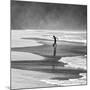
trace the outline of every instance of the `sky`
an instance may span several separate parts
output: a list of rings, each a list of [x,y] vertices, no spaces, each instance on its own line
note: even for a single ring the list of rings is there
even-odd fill
[[[79,5],[63,4],[49,3],[33,2],[18,1],[12,0],[11,3],[11,28],[12,30],[17,29],[17,30],[30,29],[35,30],[33,29],[38,30],[67,30],[76,31],[74,30],[79,31],[85,31],[87,28],[87,6],[85,5]]]

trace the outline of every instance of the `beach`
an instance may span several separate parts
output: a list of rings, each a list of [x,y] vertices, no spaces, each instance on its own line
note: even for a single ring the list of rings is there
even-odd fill
[[[60,31],[36,30],[12,30],[11,33],[11,56],[11,87],[12,89],[25,88],[33,88],[48,87],[61,86],[80,85],[86,85],[87,83],[87,77],[86,79],[87,73],[87,65],[86,67],[87,54],[86,34],[85,32],[66,32]],[[53,40],[52,36],[53,34],[57,37],[58,37],[56,50],[53,47]],[[54,55],[55,53],[55,57]],[[65,36],[62,36],[63,35]]]

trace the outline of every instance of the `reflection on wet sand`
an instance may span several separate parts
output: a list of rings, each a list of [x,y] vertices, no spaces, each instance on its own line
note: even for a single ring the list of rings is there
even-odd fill
[[[53,56],[56,57],[56,51],[57,45],[53,46]],[[53,61],[52,69],[55,70],[55,63],[54,63],[56,60]]]

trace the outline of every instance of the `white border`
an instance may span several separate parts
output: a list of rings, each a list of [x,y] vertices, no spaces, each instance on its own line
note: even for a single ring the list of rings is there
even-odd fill
[[[16,0],[19,1],[33,1],[46,2],[57,3],[61,3],[74,4],[78,4],[87,5],[87,0]]]
[[[10,0],[0,0],[0,90],[9,90],[8,88],[10,85]],[[34,90],[60,90],[60,89],[65,90],[69,89],[70,90],[74,90],[78,89],[78,90],[80,89],[85,90],[89,90],[89,83],[90,77],[89,79],[90,75],[89,68],[90,68],[88,64],[88,77],[89,75],[88,80],[88,85],[86,86],[75,86],[65,87],[61,87],[45,88],[40,88]],[[81,4],[90,6],[89,3],[90,5],[90,0],[30,0],[28,1],[33,1],[48,2],[61,3],[76,4]],[[90,36],[89,33],[90,35],[90,30],[89,30],[90,28],[88,28],[88,46],[89,46],[90,46],[89,44],[90,44],[89,40]],[[90,52],[89,53],[90,48],[88,47],[88,55]],[[90,63],[89,56],[88,58],[88,63]],[[90,12],[88,12],[88,16],[89,16],[90,16]],[[90,26],[89,23],[89,21],[88,22],[88,26]],[[33,90],[35,89],[27,89],[29,90]],[[90,18],[88,17],[88,20],[90,20]],[[87,8],[90,9],[90,7]],[[90,11],[89,9],[88,11]]]
[[[10,1],[8,0],[1,0],[0,3],[0,42],[1,40],[0,45],[0,90],[8,90],[8,88],[10,85],[10,7],[9,9],[10,5]]]

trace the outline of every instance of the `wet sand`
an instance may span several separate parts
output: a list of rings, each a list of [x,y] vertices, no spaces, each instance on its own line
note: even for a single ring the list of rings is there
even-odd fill
[[[41,87],[58,86],[64,86],[60,83],[61,84],[54,84],[45,82],[49,80],[54,80],[65,81],[71,79],[79,79],[83,77],[83,76],[79,74],[83,73],[87,73],[87,71],[86,69],[78,68],[65,67],[65,65],[68,65],[68,63],[64,63],[64,62],[59,60],[63,57],[84,56],[85,54],[86,56],[86,46],[81,43],[66,42],[64,41],[58,42],[59,44],[57,45],[55,57],[54,54],[54,48],[52,46],[52,40],[51,42],[45,41],[38,39],[37,38],[37,42],[43,44],[39,46],[17,47],[15,47],[11,48],[11,51],[21,52],[25,52],[35,54],[44,57],[42,60],[23,60],[11,61],[12,75],[12,89],[21,88],[37,88]],[[36,40],[34,37],[33,40]],[[80,85],[80,83],[77,84]],[[82,82],[81,84],[83,84]],[[84,84],[86,84],[85,82]]]
[[[68,44],[67,42],[63,44],[63,42],[59,42],[61,43],[61,45],[57,45],[56,52],[56,56],[61,57],[65,57],[69,56],[67,57],[72,56],[77,56],[86,55],[86,46],[83,46],[82,44],[82,46],[76,43],[76,45],[74,45],[71,43]],[[30,47],[14,47],[10,49],[13,51],[22,52],[26,52],[35,54],[47,57],[53,57],[54,49],[52,45],[48,45],[47,42],[45,45],[42,41],[41,43],[43,43],[43,44],[43,45]]]
[[[35,61],[31,60],[32,61],[28,60],[30,61],[12,61],[11,64],[12,83],[11,87],[12,89],[23,88],[37,88],[46,87],[59,86],[63,86],[62,81],[66,83],[63,84],[66,84],[67,80],[72,86],[72,84],[74,85],[82,85],[80,84],[84,85],[86,84],[84,80],[84,84],[82,80],[80,81],[82,82],[78,82],[78,84],[75,81],[74,83],[68,80],[73,79],[77,79],[75,80],[82,78],[83,76],[79,74],[84,73],[88,72],[87,71],[83,69],[77,68],[77,69],[69,67],[71,68],[68,68],[63,66],[68,64],[69,63],[58,62],[54,61],[54,62],[46,60],[44,61],[40,60],[42,61],[37,61],[33,60]],[[54,69],[53,67],[54,64]]]

